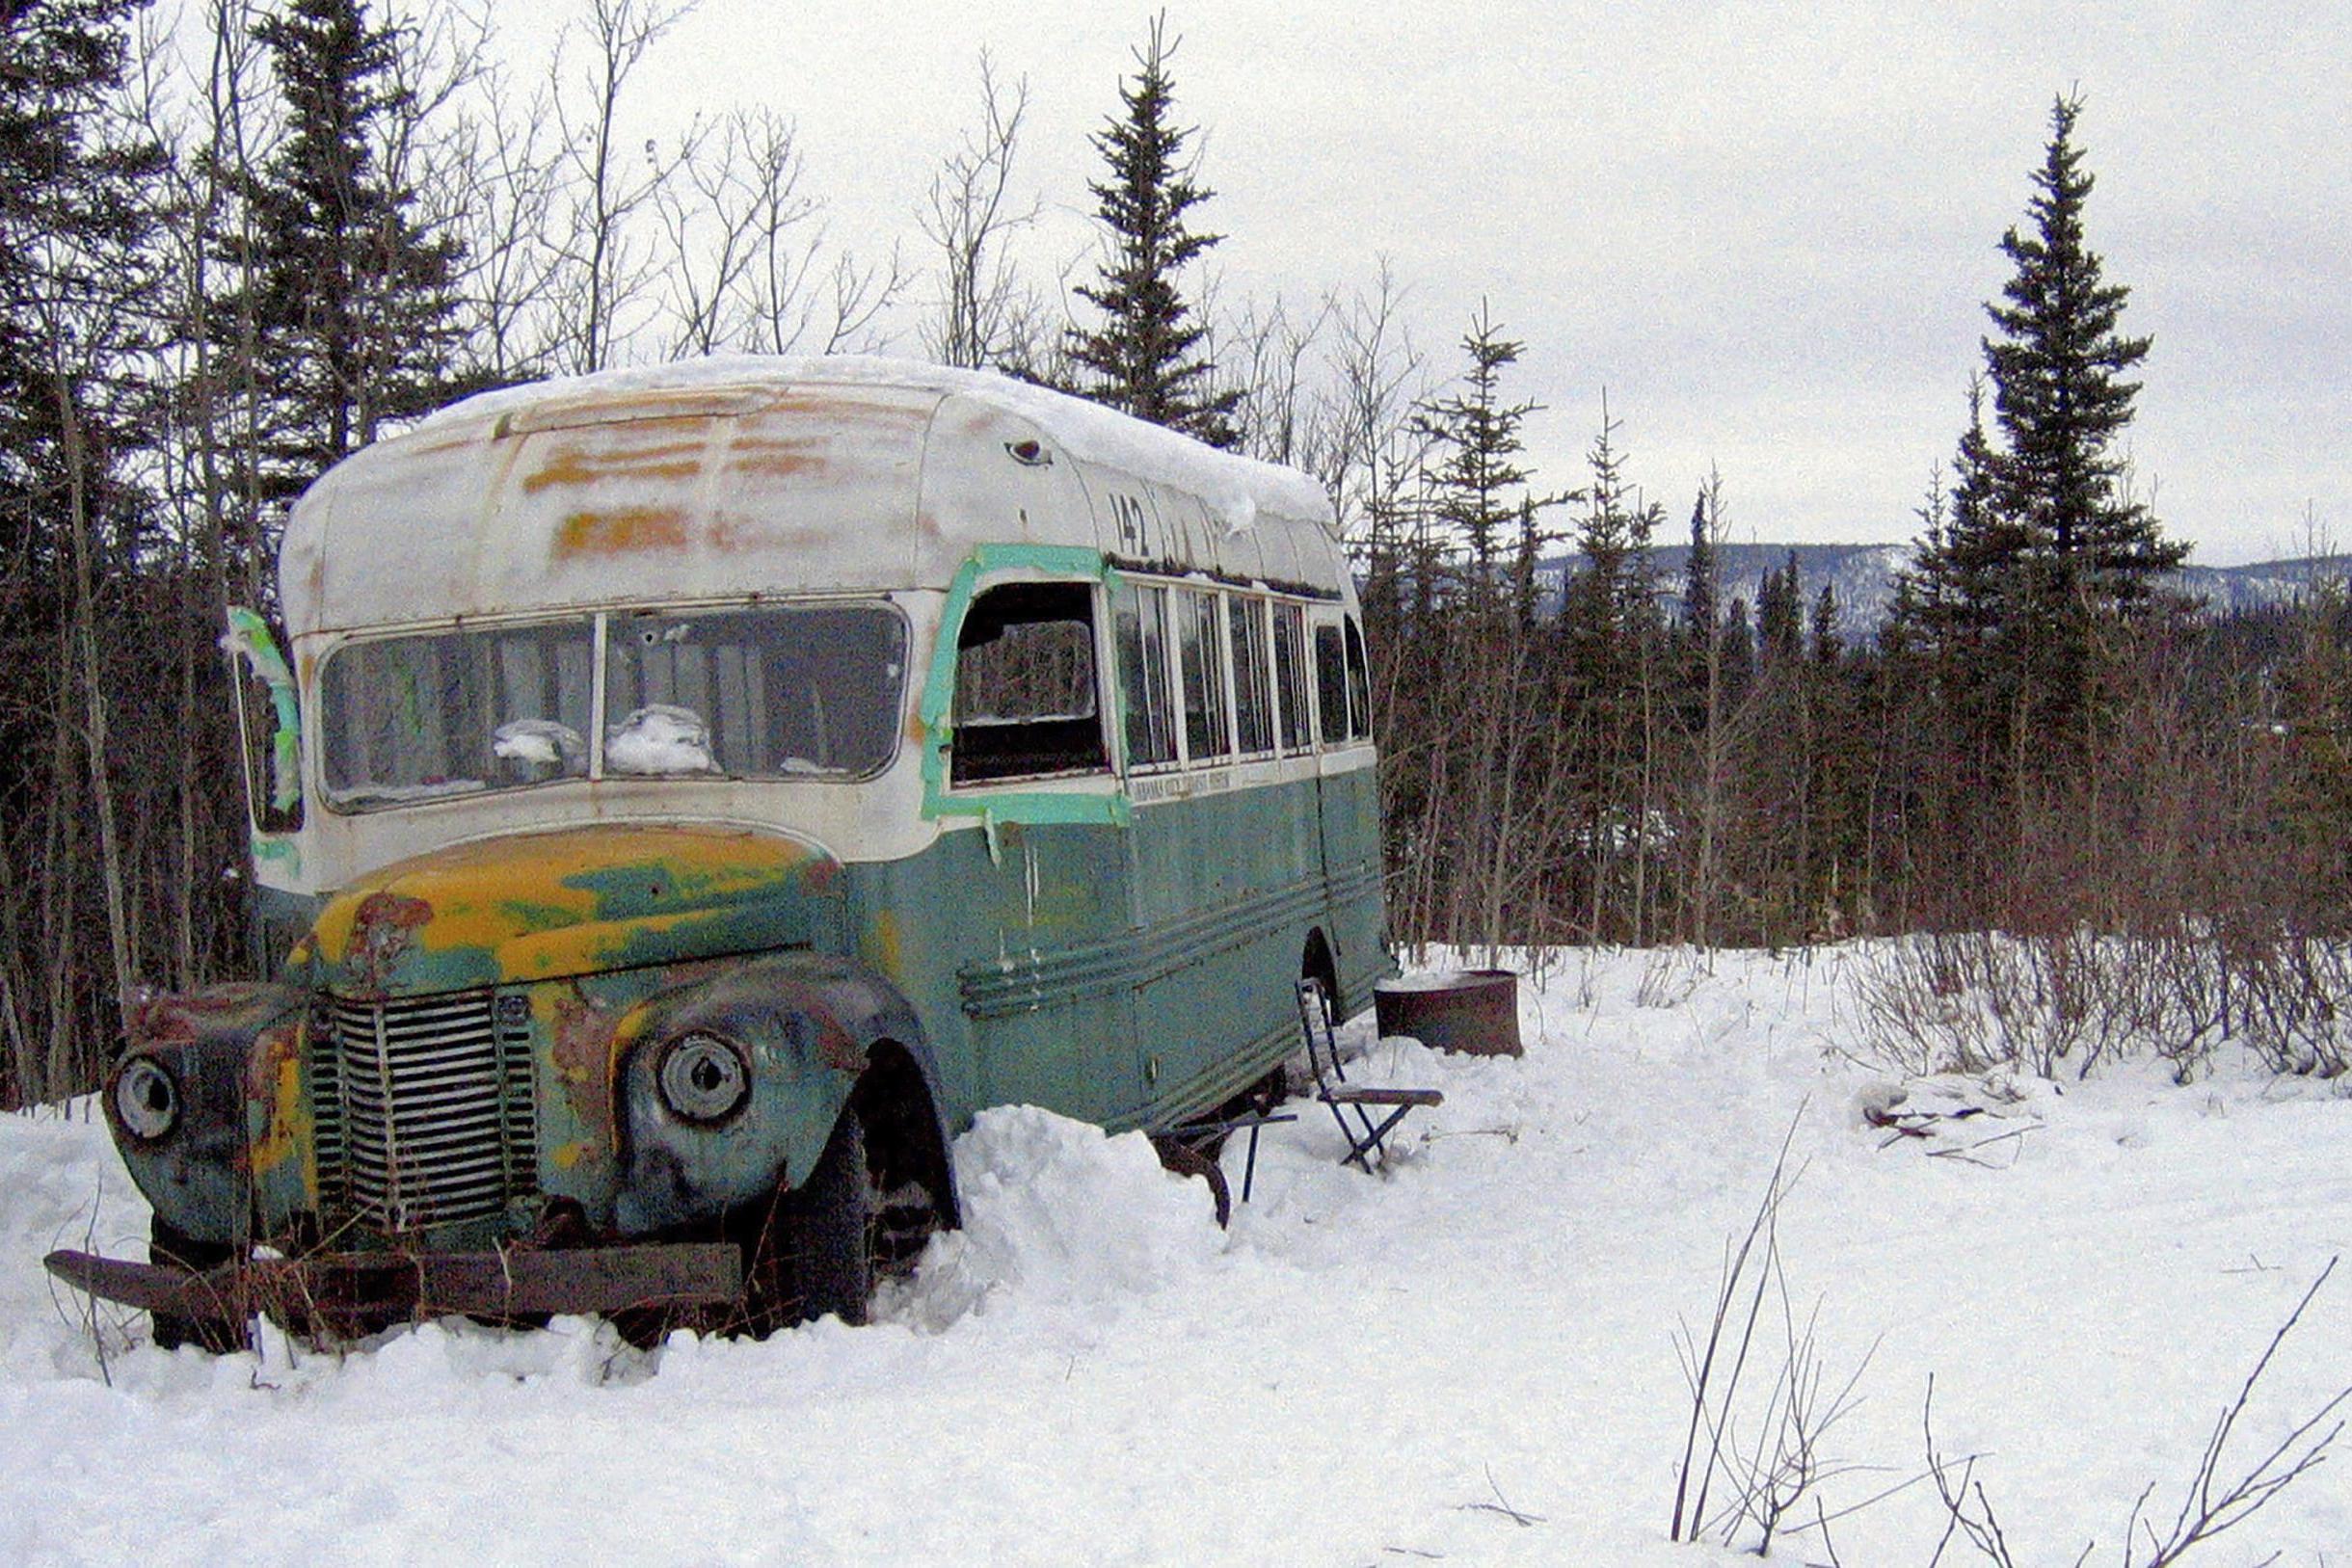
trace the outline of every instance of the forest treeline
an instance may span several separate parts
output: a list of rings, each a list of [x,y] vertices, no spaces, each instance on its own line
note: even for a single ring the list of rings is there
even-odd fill
[[[1017,175],[1029,91],[983,55],[970,127],[941,157],[906,235],[842,244],[778,106],[715,107],[658,143],[631,135],[645,66],[689,9],[650,0],[584,0],[536,76],[492,47],[487,12],[347,0],[0,0],[0,1107],[92,1088],[141,995],[251,973],[240,739],[220,636],[228,605],[271,606],[274,546],[289,498],[337,457],[471,389],[708,352],[899,351],[1056,385],[1322,479],[1357,552],[1376,669],[1394,932],[1402,942],[1797,943],[1863,932],[2193,928],[2252,943],[2332,930],[2343,901],[2345,609],[2329,584],[2290,610],[2218,623],[2167,597],[2164,572],[2180,559],[2117,457],[2144,353],[2082,227],[2090,185],[2064,99],[2009,252],[2016,277],[1991,310],[1984,377],[1920,506],[1918,549],[1886,625],[1865,635],[1787,569],[1755,583],[1722,581],[1714,564],[1739,476],[1689,475],[1688,569],[1662,581],[1649,551],[1686,514],[1644,496],[1605,406],[1578,474],[1529,473],[1518,432],[1537,405],[1512,383],[1520,347],[1482,303],[1452,358],[1419,350],[1387,270],[1307,302],[1215,299],[1200,148],[1175,107],[1175,34],[1154,21],[1094,135],[1094,249],[1044,282],[1013,259],[1040,208]],[[1565,550],[1578,567],[1562,586],[1537,568]]]

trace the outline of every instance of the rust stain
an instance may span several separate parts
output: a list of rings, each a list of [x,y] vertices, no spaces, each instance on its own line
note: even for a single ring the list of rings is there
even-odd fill
[[[707,545],[719,554],[752,550],[815,550],[830,543],[835,536],[823,529],[784,524],[771,517],[731,512],[711,518],[705,525],[703,538]]]
[[[862,1073],[868,1065],[866,1052],[842,1025],[829,1009],[819,1007],[800,1016],[815,1023],[818,1058],[835,1070],[852,1074]]]
[[[823,474],[831,466],[823,458],[803,454],[778,454],[773,456],[757,457],[732,465],[735,470],[747,476],[769,480],[793,479]]]
[[[507,429],[521,435],[575,428],[582,424],[635,424],[723,416],[741,412],[753,388],[694,386],[688,387],[640,388],[625,393],[602,391],[566,398],[548,400],[507,415]]]
[[[729,453],[729,465],[732,470],[760,478],[788,479],[823,474],[833,466],[823,439],[805,437],[768,438],[738,439]]]
[[[132,1003],[126,1031],[133,1044],[187,1044],[199,1039],[209,1027],[232,1026],[240,1021],[258,1022],[254,1016],[276,1006],[283,994],[278,987],[263,981],[215,984],[199,992],[149,997]]]
[[[299,1059],[296,1025],[287,1022],[263,1031],[255,1040],[248,1063],[246,1097],[255,1104],[270,1108],[277,1103],[282,1073],[294,1071]]]
[[[344,953],[344,961],[369,989],[381,990],[385,975],[415,941],[417,931],[433,919],[433,906],[426,901],[387,890],[373,892],[361,902],[354,914],[351,932]]]
[[[826,418],[845,424],[878,425],[900,429],[917,429],[928,423],[933,410],[929,401],[913,404],[884,401],[836,389],[814,389],[783,393],[762,412],[764,417],[781,415],[793,418]]]
[[[134,1003],[130,1011],[127,1029],[129,1039],[134,1046],[145,1044],[159,1045],[191,1043],[198,1038],[197,1021],[183,1004],[184,999],[176,997],[151,998]]]
[[[690,540],[683,510],[674,506],[622,508],[604,512],[581,511],[568,515],[557,529],[552,548],[552,555],[558,560],[586,556],[603,556],[682,548]]]
[[[608,1139],[613,1124],[610,1066],[617,1016],[596,1006],[575,984],[554,996],[550,1056],[561,1088],[583,1125],[602,1130]]]
[[[697,440],[635,446],[609,446],[569,445],[550,453],[536,470],[523,477],[521,487],[529,495],[553,488],[585,487],[615,478],[636,478],[682,483],[696,478],[703,466],[703,442]]]

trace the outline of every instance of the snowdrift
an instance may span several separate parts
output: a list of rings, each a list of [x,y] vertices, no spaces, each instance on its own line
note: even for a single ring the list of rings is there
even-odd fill
[[[1747,1226],[1784,1135],[1800,1173],[1777,1233],[1793,1304],[1836,1378],[1870,1355],[1858,1408],[1824,1440],[1842,1472],[1820,1487],[1829,1515],[1920,1473],[1920,1401],[1933,1372],[1938,1446],[1975,1463],[2018,1561],[2121,1560],[2125,1521],[2144,1487],[2168,1522],[2216,1417],[2327,1259],[2352,1248],[2352,1098],[2229,1064],[2189,1089],[2130,1065],[2089,1082],[1897,1081],[1858,1056],[1850,988],[1867,948],[1801,956],[1552,953],[1522,987],[1524,1059],[1449,1058],[1351,1028],[1368,1080],[1438,1085],[1446,1103],[1406,1123],[1403,1156],[1383,1179],[1341,1168],[1339,1135],[1317,1105],[1265,1134],[1254,1199],[1219,1233],[1203,1185],[1163,1173],[1146,1143],[1017,1106],[987,1113],[955,1150],[969,1217],[863,1331],[822,1321],[759,1343],[677,1339],[642,1353],[587,1319],[523,1335],[449,1322],[401,1330],[336,1356],[268,1339],[256,1356],[157,1352],[138,1317],[98,1316],[52,1290],[38,1260],[56,1244],[135,1253],[147,1219],[89,1109],[0,1119],[0,1561],[488,1562],[1694,1563],[1755,1559],[1665,1540],[1689,1404],[1673,1335],[1710,1311],[1727,1238]],[[2340,1270],[2263,1375],[2234,1439],[2251,1463],[2348,1381],[2352,1280]],[[2352,1453],[2312,1473],[2199,1560],[2317,1564],[2352,1556]],[[1926,1562],[1944,1524],[1931,1488],[1913,1484],[1828,1527],[1846,1564]],[[1773,1560],[1828,1561],[1818,1529],[1784,1538]]]

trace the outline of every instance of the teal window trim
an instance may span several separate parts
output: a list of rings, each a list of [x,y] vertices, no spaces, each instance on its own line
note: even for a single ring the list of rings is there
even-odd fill
[[[295,679],[263,617],[249,608],[228,605],[223,646],[234,656],[241,656],[269,693],[274,726],[270,739],[269,809],[289,813],[301,807],[300,703]],[[276,863],[286,875],[300,875],[302,860],[299,838],[293,834],[264,831],[260,801],[250,799],[254,788],[244,696],[231,681],[239,735],[240,770],[247,780],[249,853],[256,868]]]
[[[922,699],[923,817],[932,820],[952,816],[977,817],[992,834],[997,824],[1129,826],[1133,811],[1114,767],[1110,793],[1079,793],[1030,788],[980,788],[951,796],[948,783],[957,644],[964,620],[983,577],[997,571],[1027,569],[1060,577],[1086,577],[1110,587],[1118,576],[1101,552],[1082,545],[981,545],[962,563],[949,586]],[[1098,694],[1102,690],[1101,672],[1097,670]]]
[[[299,703],[292,675],[263,618],[249,608],[230,606],[227,611],[227,632],[224,642],[231,651],[242,655],[266,687],[273,708],[276,727],[271,738],[271,807],[281,811],[290,810],[300,801]]]

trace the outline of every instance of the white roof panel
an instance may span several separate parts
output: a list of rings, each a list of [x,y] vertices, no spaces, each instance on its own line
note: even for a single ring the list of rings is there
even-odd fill
[[[1068,544],[1120,552],[1099,491],[1128,478],[1183,493],[1204,538],[1198,567],[1251,574],[1297,559],[1300,578],[1337,588],[1335,550],[1265,547],[1243,538],[1268,519],[1327,532],[1329,504],[1305,474],[1225,454],[1084,401],[987,374],[883,359],[717,359],[541,383],[469,398],[336,465],[297,503],[281,554],[282,598],[293,634],[559,606],[840,589],[942,588],[976,543]]]

